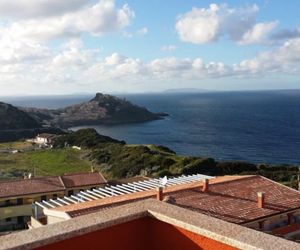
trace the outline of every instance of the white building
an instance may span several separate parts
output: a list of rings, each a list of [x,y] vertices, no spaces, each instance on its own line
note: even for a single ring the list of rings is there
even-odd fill
[[[53,140],[56,136],[55,134],[41,133],[43,134],[38,134],[35,139],[34,142],[38,144],[50,145],[51,144]]]

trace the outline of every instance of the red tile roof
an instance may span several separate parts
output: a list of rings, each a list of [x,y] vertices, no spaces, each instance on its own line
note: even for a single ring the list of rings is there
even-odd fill
[[[287,187],[260,176],[226,176],[214,178],[209,180],[209,192],[201,192],[202,182],[197,182],[169,187],[165,188],[164,195],[173,196],[176,201],[175,205],[231,222],[241,224],[298,208],[300,208],[300,192]],[[121,204],[132,202],[141,199],[155,197],[157,190],[149,190],[147,191],[107,198],[55,208],[54,210],[60,211],[68,213],[71,217],[75,217],[104,209],[111,206],[117,206]],[[257,203],[257,192],[265,192],[265,196],[266,208],[258,208]]]
[[[62,175],[64,176],[44,177],[34,178],[9,181],[4,181],[0,182],[0,198],[19,197],[32,194],[49,193],[63,191],[67,188],[77,188],[81,187],[98,185],[106,183],[106,181],[103,176],[99,173],[95,172],[96,173],[81,173]]]
[[[169,194],[176,199],[176,205],[196,211],[231,222],[240,224],[256,220],[260,218],[269,216],[295,209],[300,207],[300,192],[292,189],[263,177],[259,176],[254,176],[245,178],[213,184],[209,185],[209,192],[202,192],[200,188],[182,190]],[[265,208],[258,208],[257,203],[257,192],[265,192]]]
[[[38,134],[38,136],[36,137],[48,139],[50,138],[53,138],[57,136],[56,134],[42,133],[43,134]]]
[[[121,204],[132,202],[142,199],[151,198],[155,198],[157,191],[154,189],[148,190],[134,193],[117,196],[109,197],[102,199],[94,200],[81,203],[73,204],[60,207],[53,208],[53,210],[62,211],[68,213],[71,217],[75,217],[101,210],[104,208],[112,206],[117,206]],[[198,187],[202,185],[202,181],[196,182],[191,183],[183,184],[167,187],[164,189],[164,193],[168,193]],[[234,180],[247,177],[248,176],[224,176],[212,179],[211,178],[211,182],[215,183]]]
[[[71,188],[83,186],[89,186],[102,184],[106,184],[107,182],[103,176],[99,173],[97,172],[93,172],[95,173],[89,172],[91,173],[82,173],[68,174],[61,176],[62,180],[65,185],[66,188]]]
[[[17,197],[19,197],[31,194],[45,193],[52,192],[63,191],[65,188],[60,178],[58,177],[45,177],[41,178],[37,178],[17,180],[0,182],[0,198]]]

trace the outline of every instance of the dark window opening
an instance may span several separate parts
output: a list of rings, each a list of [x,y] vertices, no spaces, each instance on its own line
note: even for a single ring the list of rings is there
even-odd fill
[[[23,198],[18,198],[17,201],[17,205],[23,205]]]
[[[17,223],[19,224],[23,224],[24,223],[24,219],[23,216],[18,216],[17,219]]]
[[[46,195],[42,195],[44,196],[41,196],[41,201],[42,201],[46,200],[45,201],[47,200],[47,196]]]

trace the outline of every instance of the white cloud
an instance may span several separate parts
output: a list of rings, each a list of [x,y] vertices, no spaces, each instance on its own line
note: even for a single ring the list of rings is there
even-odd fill
[[[300,37],[300,27],[299,27],[295,29],[290,30],[292,29],[284,29],[277,32],[272,35],[271,38],[273,40],[282,40],[298,38]]]
[[[193,59],[189,58],[185,58],[167,57],[155,59],[147,63],[137,58],[131,58],[114,53],[110,56],[105,58],[104,62],[99,62],[96,67],[101,70],[100,78],[106,77],[110,79],[114,79],[122,77],[128,77],[132,80],[137,81],[144,79],[149,80],[155,80],[194,79],[202,79],[206,77],[218,77],[227,75],[231,73],[231,69],[220,62],[212,62],[205,64],[201,58],[197,58]],[[95,74],[94,78],[98,78]]]
[[[146,27],[144,27],[140,29],[137,31],[137,34],[142,35],[146,35],[148,32],[148,28]]]
[[[84,49],[83,45],[80,41],[74,40],[76,41],[71,41],[63,46],[64,49],[52,58],[50,66],[54,68],[54,72],[61,69],[70,68],[70,66],[78,68],[84,67],[87,67],[90,63],[94,61],[94,55],[97,54],[98,50]]]
[[[85,82],[85,84],[94,84],[98,82],[112,82],[118,85],[122,83],[135,83],[146,84],[150,82],[157,83],[163,81],[167,82],[178,81],[184,81],[188,82],[203,79],[210,79],[226,77],[238,77],[242,76],[246,77],[257,76],[281,72],[290,73],[300,72],[300,39],[293,39],[276,49],[258,54],[255,58],[243,61],[234,65],[227,65],[223,62],[204,62],[200,57],[192,58],[188,58],[166,57],[153,59],[152,61],[146,62],[138,58],[129,57],[116,53],[101,59],[99,52],[88,50],[84,48],[70,49],[61,52],[59,57],[54,58],[64,57],[70,60],[63,63],[66,67],[63,72],[71,72],[70,68],[76,66],[79,71],[77,82]],[[59,64],[54,66],[59,68]],[[55,61],[56,60],[52,60],[52,65]]]
[[[252,59],[244,60],[238,64],[233,66],[236,73],[263,75],[270,73],[300,73],[300,38],[296,39],[292,39],[286,42],[278,48],[273,50],[259,53],[256,57]]]
[[[190,11],[180,16],[175,24],[175,28],[181,40],[187,42],[198,44],[202,44],[212,42],[217,40],[221,37],[227,37],[236,42],[243,45],[254,43],[261,43],[268,34],[277,26],[277,22],[259,23],[256,24],[256,16],[259,10],[258,6],[254,5],[242,8],[230,8],[225,4],[210,4],[209,8],[194,8]]]
[[[144,61],[139,58],[130,57],[116,53],[104,57],[99,50],[86,48],[84,43],[79,39],[72,39],[57,48],[51,48],[36,42],[25,40],[15,41],[3,36],[0,40],[0,90],[11,88],[38,92],[48,89],[49,93],[53,91],[88,90],[99,90],[100,86],[104,89],[117,90],[135,88],[133,89],[153,88],[170,87],[174,82],[188,85],[192,83],[196,84],[203,80],[217,79],[228,77],[237,78],[241,77],[248,78],[255,76],[264,76],[268,77],[278,73],[291,74],[300,74],[300,39],[292,39],[275,49],[259,53],[256,57],[242,61],[234,65],[227,65],[223,62],[205,62],[201,57],[191,58],[163,57],[154,59],[150,61]]]
[[[262,43],[266,42],[267,43],[266,39],[267,35],[277,27],[278,23],[279,22],[275,21],[273,22],[263,23],[259,23],[254,25],[251,30],[247,31],[239,42],[240,44],[245,45],[256,43]]]
[[[212,3],[208,9],[201,8],[201,9],[194,8],[189,12],[180,17],[177,21],[175,27],[181,39],[181,40],[198,44],[209,42],[217,39],[220,22],[217,13],[219,9],[218,5]]]
[[[116,53],[114,53],[104,58],[100,58],[100,51],[86,48],[80,40],[71,40],[62,46],[59,51],[47,49],[47,53],[34,51],[35,55],[41,54],[39,60],[31,61],[27,64],[27,57],[22,57],[18,60],[9,58],[11,61],[11,67],[0,66],[0,72],[1,76],[5,74],[7,78],[1,78],[0,85],[7,83],[7,79],[14,83],[22,81],[31,84],[35,83],[39,85],[44,84],[49,87],[52,84],[58,84],[62,86],[70,84],[74,84],[74,88],[79,85],[86,85],[99,83],[108,81],[128,82],[132,83],[163,79],[168,81],[172,79],[189,79],[193,78],[197,79],[207,77],[217,77],[223,74],[228,74],[219,66],[223,63],[212,63],[206,64],[199,58],[194,59],[188,58],[183,59],[172,57],[158,58],[149,62],[145,62],[138,58],[129,57]]]
[[[17,21],[1,27],[0,31],[3,33],[10,34],[14,39],[25,38],[29,38],[37,40],[45,40],[45,41],[57,38],[70,37],[77,37],[84,33],[88,33],[97,36],[110,32],[117,31],[129,25],[130,22],[134,16],[134,13],[127,4],[118,9],[116,8],[113,0],[101,0],[92,6],[87,6],[81,9],[65,13],[59,16],[52,16],[39,19],[29,19]]]
[[[162,47],[161,50],[164,51],[173,51],[177,49],[178,48],[174,45],[166,45]]]
[[[110,75],[114,78],[117,78],[129,76],[129,77],[143,74],[146,70],[143,63],[140,59],[131,58],[127,58],[124,62],[118,65],[113,69],[112,70],[112,75]]]
[[[0,38],[0,63],[5,64],[28,63],[34,61],[39,60],[50,57],[51,53],[49,48],[31,40],[21,39],[16,40],[4,34]]]
[[[0,0],[0,12],[1,18],[12,20],[10,19],[26,19],[46,17],[60,15],[64,13],[76,10],[90,3],[90,0],[30,0]]]
[[[77,89],[97,89],[97,85],[104,88],[117,90],[134,85],[136,89],[139,86],[148,86],[148,89],[152,88],[161,87],[160,83],[169,86],[174,82],[180,82],[184,84],[196,83],[203,79],[208,80],[229,77],[237,78],[242,77],[248,78],[254,76],[271,76],[278,73],[293,74],[300,74],[300,39],[292,39],[276,49],[260,53],[255,58],[241,61],[240,63],[233,65],[227,65],[223,62],[204,62],[200,57],[192,58],[185,58],[169,57],[157,58],[147,62],[137,58],[129,57],[116,53],[114,53],[106,57],[101,57],[101,51],[86,48],[80,39],[71,40],[62,46],[59,50],[42,47],[38,44],[25,51],[20,51],[17,49],[19,45],[12,44],[12,48],[15,49],[14,55],[20,55],[12,57],[9,53],[5,54],[3,48],[0,59],[4,63],[0,64],[0,86],[14,86],[18,89],[29,89],[37,91],[37,89],[49,89],[49,91],[60,89]],[[0,49],[2,45],[5,42],[0,42]],[[24,44],[20,47],[24,48]]]
[[[150,64],[152,71],[155,75],[162,73],[171,72],[175,72],[176,74],[183,71],[191,69],[193,64],[191,59],[187,58],[188,59],[179,59],[174,57],[171,57],[167,58],[162,58],[153,60]]]
[[[104,74],[107,78],[112,79],[123,77],[135,77],[142,74],[146,72],[146,67],[144,63],[138,58],[132,58],[121,55],[117,53],[113,53],[113,54],[105,58],[104,62],[102,62],[98,63],[98,67],[102,68],[104,70]]]
[[[116,65],[121,64],[125,61],[127,57],[124,56],[117,53],[113,53],[113,54],[105,58],[105,64],[108,65]]]
[[[146,35],[148,32],[148,28],[146,27],[142,27],[144,28],[138,29],[134,34],[133,32],[125,31],[122,32],[122,36],[125,38],[130,39],[137,35],[142,36]]]

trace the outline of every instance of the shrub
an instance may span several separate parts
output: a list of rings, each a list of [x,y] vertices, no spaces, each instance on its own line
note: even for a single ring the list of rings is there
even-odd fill
[[[172,176],[172,173],[168,170],[165,169],[160,171],[157,173],[157,176],[161,177],[168,176]]]
[[[218,172],[216,168],[216,164],[213,158],[207,158],[205,159],[199,159],[195,160],[183,168],[181,172],[183,174],[196,174],[198,173],[212,175],[216,175]]]

